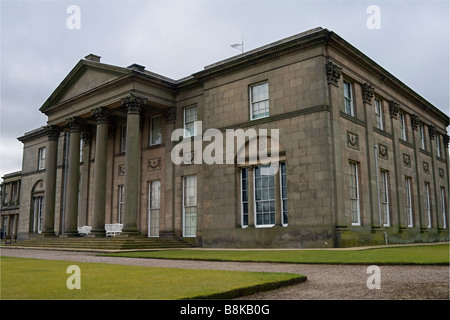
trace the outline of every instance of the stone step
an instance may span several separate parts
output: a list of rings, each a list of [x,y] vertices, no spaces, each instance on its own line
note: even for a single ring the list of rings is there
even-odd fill
[[[50,248],[71,249],[97,249],[112,250],[135,249],[146,249],[181,248],[194,247],[191,244],[181,239],[164,237],[162,238],[148,238],[143,236],[131,237],[124,237],[121,236],[117,237],[100,238],[92,237],[47,237],[18,241],[10,246],[21,247],[37,247],[42,248],[46,247]]]

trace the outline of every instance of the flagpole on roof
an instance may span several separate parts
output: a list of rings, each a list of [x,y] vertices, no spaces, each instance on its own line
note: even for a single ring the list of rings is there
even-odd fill
[[[241,44],[237,43],[236,44],[232,44],[231,47],[235,49],[240,50],[242,54],[244,51],[244,41],[242,36],[242,40]]]

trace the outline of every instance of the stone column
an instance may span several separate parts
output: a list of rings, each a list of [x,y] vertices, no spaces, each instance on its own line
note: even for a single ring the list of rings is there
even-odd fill
[[[389,103],[389,109],[391,124],[393,147],[393,152],[396,187],[397,211],[397,224],[399,228],[399,231],[405,229],[407,224],[404,209],[404,199],[403,195],[404,189],[404,178],[402,172],[402,157],[400,153],[399,144],[399,126],[394,124],[397,119],[399,111],[399,105],[396,101],[392,100]]]
[[[421,172],[423,166],[420,165],[420,138],[419,136],[420,134],[418,130],[420,123],[420,116],[415,114],[411,114],[411,122],[413,138],[415,163],[416,179],[418,194],[417,200],[418,204],[417,209],[418,215],[416,216],[419,220],[419,225],[422,230],[427,230],[427,219],[425,216],[425,209],[422,202],[422,196],[424,188],[424,182],[423,175]],[[413,226],[417,226],[417,221],[414,221],[413,217]]]
[[[176,122],[176,108],[173,107],[164,112],[165,124],[165,133],[163,137],[165,145],[165,159],[161,165],[164,169],[164,180],[161,185],[164,190],[164,210],[161,214],[161,218],[163,219],[164,223],[160,232],[161,236],[174,236],[175,230],[175,165],[171,158],[171,152],[175,144],[171,139],[171,133],[175,130]]]
[[[94,169],[93,194],[92,230],[92,234],[97,235],[103,235],[105,232],[104,228],[106,207],[106,185],[107,163],[108,124],[108,114],[107,109],[101,107],[91,110],[97,123],[96,128],[95,156]]]
[[[80,168],[80,143],[81,133],[79,121],[75,118],[70,118],[66,120],[70,130],[68,165],[66,197],[66,202],[64,220],[64,234],[74,235],[77,234],[78,209]]]
[[[141,157],[140,152],[140,115],[141,109],[144,103],[143,99],[133,95],[127,96],[122,102],[127,111],[126,147],[125,156],[125,174],[124,197],[124,222],[123,231],[124,233],[133,234],[138,233],[137,223],[138,221],[140,173],[140,161]]]
[[[83,146],[82,159],[83,165],[82,169],[81,188],[80,196],[81,196],[80,203],[81,207],[80,214],[80,226],[89,225],[90,222],[88,216],[89,191],[90,165],[90,154],[91,134],[86,132],[82,134]]]
[[[338,99],[343,99],[343,92],[340,94],[338,90],[344,91],[339,87],[339,83],[341,75],[341,68],[330,61],[325,64],[328,88],[328,98],[331,109],[330,116],[332,143],[333,179],[334,198],[333,204],[335,219],[335,246],[339,246],[339,240],[341,232],[347,230],[347,229],[351,223],[351,218],[346,210],[344,200],[348,197],[344,193],[344,179],[342,151],[343,148],[341,134],[340,112],[339,103],[335,101]]]
[[[444,223],[444,218],[442,215],[440,197],[439,169],[436,162],[437,153],[436,148],[436,141],[435,141],[437,133],[436,128],[433,124],[429,126],[430,150],[432,155],[431,158],[431,162],[434,191],[434,207],[432,211],[435,215],[436,227],[439,229],[443,227]]]
[[[374,94],[374,90],[372,85],[367,83],[362,85],[362,90],[366,124],[366,136],[368,176],[369,180],[370,217],[372,231],[378,229],[382,226],[381,219],[381,212],[379,204],[379,190],[378,179],[379,171],[376,166],[376,161],[375,157],[378,157],[378,153],[375,153],[375,146],[373,130],[373,109],[372,102]]]
[[[56,186],[57,153],[57,148],[60,131],[57,127],[51,125],[46,127],[46,131],[48,136],[48,140],[46,150],[46,161],[45,165],[46,169],[44,203],[44,209],[43,224],[42,235],[55,235],[54,221],[55,219],[55,208]]]

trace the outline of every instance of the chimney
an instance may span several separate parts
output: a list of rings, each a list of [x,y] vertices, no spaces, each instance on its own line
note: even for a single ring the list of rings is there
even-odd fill
[[[86,58],[84,59],[95,62],[100,62],[101,57],[93,54],[90,54],[84,57]]]
[[[143,66],[135,63],[127,67],[128,68],[138,71],[143,72],[145,70],[145,66]]]

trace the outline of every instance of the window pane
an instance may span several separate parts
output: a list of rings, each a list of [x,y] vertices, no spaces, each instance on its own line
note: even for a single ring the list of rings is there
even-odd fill
[[[256,225],[271,225],[275,223],[275,208],[274,171],[269,164],[265,166],[259,166],[255,167],[255,191],[256,213]],[[260,179],[261,183],[257,183]]]

